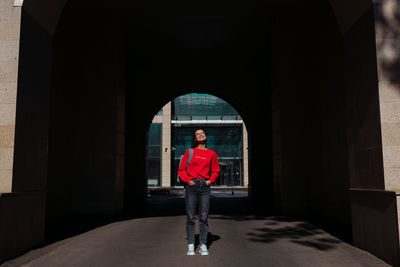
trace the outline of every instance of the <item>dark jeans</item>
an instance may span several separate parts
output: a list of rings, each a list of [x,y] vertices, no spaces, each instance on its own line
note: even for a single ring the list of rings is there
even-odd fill
[[[195,240],[195,215],[197,207],[197,204],[199,204],[199,220],[200,244],[207,244],[208,224],[208,217],[210,201],[210,194],[211,190],[209,185],[208,187],[204,179],[194,179],[195,185],[191,186],[187,184],[185,186],[185,198],[187,218],[186,227],[187,236],[188,244],[194,244]]]

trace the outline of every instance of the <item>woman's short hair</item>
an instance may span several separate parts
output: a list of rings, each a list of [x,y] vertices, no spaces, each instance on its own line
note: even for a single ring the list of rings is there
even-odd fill
[[[200,128],[195,128],[192,134],[192,148],[194,148],[198,146],[198,142],[196,140],[196,131],[201,130],[205,133],[206,137],[207,136],[206,131],[204,129]],[[206,147],[206,143],[205,141],[205,145]]]

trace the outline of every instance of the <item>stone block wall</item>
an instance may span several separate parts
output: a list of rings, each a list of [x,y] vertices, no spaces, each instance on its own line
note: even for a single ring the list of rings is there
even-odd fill
[[[125,77],[124,52],[120,21],[115,16],[109,21],[103,21],[107,10],[98,9],[96,15],[87,16],[87,10],[67,4],[64,14],[60,21],[54,38],[53,49],[53,77],[50,98],[49,163],[49,170],[47,186],[47,218],[73,213],[115,214],[123,211],[125,168]]]
[[[327,6],[321,4],[315,10],[305,7],[294,10],[285,10],[277,14],[276,27],[272,41],[273,52],[271,56],[273,64],[272,70],[272,118],[274,166],[274,188],[276,209],[284,214],[292,216],[297,215],[308,219],[339,237],[347,240],[351,239],[351,227],[347,153],[346,118],[346,91],[342,77],[343,69],[341,39],[340,33],[335,24],[336,19]],[[297,15],[308,19],[299,19],[299,23],[292,25]]]
[[[394,0],[379,0],[374,2],[376,48],[379,97],[380,113],[384,167],[385,180],[384,181],[385,190],[400,191],[400,100],[400,20],[399,16],[400,12],[400,1]]]
[[[381,20],[382,11],[399,12],[393,7],[394,1],[374,1],[354,22],[343,35],[344,59],[344,79],[346,87],[347,132],[349,164],[352,228],[352,238],[355,245],[370,252],[395,266],[399,265],[399,246],[397,204],[394,183],[392,178],[395,171],[399,154],[396,151],[396,135],[395,130],[398,119],[396,99],[396,93],[387,81],[392,74],[393,68],[384,68],[388,62],[391,52],[388,52],[385,42],[380,36],[390,30],[390,23]],[[393,43],[388,39],[388,44]]]
[[[161,187],[170,187],[171,183],[171,102],[169,102],[163,107],[162,120],[162,145],[161,150],[162,148],[162,152],[161,178],[162,176],[161,183]]]
[[[18,70],[19,39],[20,33],[21,7],[14,7],[14,0],[5,0],[0,2],[0,194],[12,191],[12,172],[13,164],[14,144],[16,105]]]
[[[0,200],[0,264],[4,261],[17,256],[21,255],[31,249],[39,247],[44,240],[45,224],[45,195],[40,192],[31,192],[27,193],[6,193],[1,195]]]

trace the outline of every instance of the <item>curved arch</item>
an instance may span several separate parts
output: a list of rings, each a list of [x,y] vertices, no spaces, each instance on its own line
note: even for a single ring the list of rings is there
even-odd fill
[[[61,15],[65,5],[68,0],[23,0],[23,9],[28,13],[52,36],[53,36],[59,19]],[[332,8],[335,15],[342,34],[346,33],[348,30],[364,12],[372,6],[372,2],[367,0],[352,1],[336,0],[327,0]]]
[[[248,119],[246,114],[238,103],[232,99],[231,100],[232,96],[230,98],[225,96],[225,95],[218,90],[207,88],[203,88],[199,89],[184,89],[183,91],[175,92],[172,93],[169,100],[163,99],[158,99],[158,100],[154,107],[151,108],[151,112],[148,113],[151,114],[157,114],[157,112],[163,108],[167,103],[180,96],[191,93],[203,93],[212,95],[221,99],[228,103],[230,105],[240,114],[247,129],[249,129],[250,123]],[[150,125],[152,120],[152,116],[151,118],[147,120],[146,125],[147,129]]]
[[[154,136],[160,136],[161,143],[152,143],[161,149],[161,156],[146,154],[147,163],[146,176],[149,182],[146,186],[153,185],[167,187],[173,187],[182,185],[175,182],[177,163],[176,159],[181,155],[183,147],[181,147],[183,141],[187,139],[182,137],[189,135],[188,130],[199,126],[206,130],[210,130],[210,134],[216,137],[215,150],[219,153],[223,153],[222,157],[235,157],[235,159],[221,159],[223,163],[231,164],[232,168],[236,174],[231,174],[232,180],[223,179],[216,184],[221,185],[228,185],[243,186],[247,191],[249,183],[249,174],[248,153],[247,149],[249,145],[248,138],[247,127],[242,118],[233,125],[212,124],[212,121],[197,121],[194,125],[190,125],[190,123],[181,121],[184,125],[181,127],[174,125],[173,120],[181,120],[173,116],[207,115],[215,116],[236,115],[242,115],[227,101],[222,97],[216,96],[215,92],[206,92],[203,90],[190,90],[190,92],[181,94],[176,97],[171,97],[169,102],[161,108],[163,109],[162,115],[155,115],[150,125],[146,126],[147,134],[147,140],[155,140]],[[183,101],[183,107],[186,111],[179,111],[173,114],[172,106],[176,107],[173,102],[179,97],[185,97],[178,102]],[[232,150],[226,151],[220,147],[221,141],[220,137],[225,138],[223,144],[235,147],[236,152],[232,154]],[[206,98],[210,98],[217,102],[216,110],[213,109],[214,105],[208,106]],[[197,99],[192,102],[192,97]],[[224,109],[219,109],[218,105]],[[195,111],[191,109],[194,107]]]
[[[54,35],[56,28],[57,24],[59,20],[65,5],[68,0],[23,0],[23,9],[34,19],[52,36]]]
[[[372,1],[366,0],[351,1],[339,0],[328,0],[336,17],[336,19],[342,34],[345,34],[358,19],[373,5]]]

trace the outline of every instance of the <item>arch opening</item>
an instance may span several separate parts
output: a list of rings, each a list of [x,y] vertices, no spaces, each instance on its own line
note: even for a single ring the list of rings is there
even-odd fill
[[[191,135],[194,128],[202,128],[206,131],[208,138],[208,147],[216,152],[219,158],[221,173],[215,184],[218,188],[235,188],[248,189],[248,150],[247,129],[241,116],[230,104],[222,99],[210,94],[200,93],[191,93],[176,97],[166,104],[154,117],[148,131],[147,156],[147,172],[148,186],[153,189],[160,188],[167,190],[183,187],[183,182],[177,179],[177,171],[180,157],[191,145]]]

